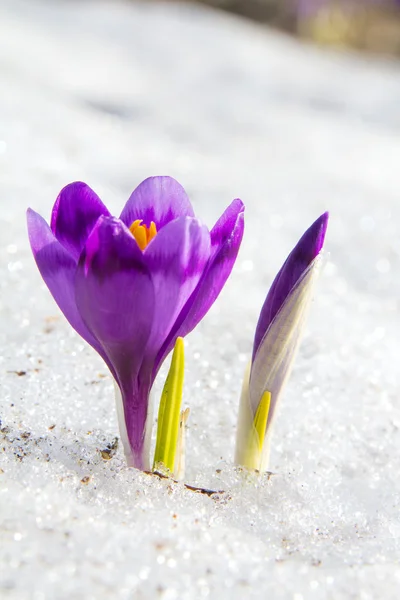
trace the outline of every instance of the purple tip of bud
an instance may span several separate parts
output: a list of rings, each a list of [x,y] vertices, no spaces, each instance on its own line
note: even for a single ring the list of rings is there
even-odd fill
[[[253,348],[253,354],[252,361],[254,361],[258,348],[268,328],[288,296],[293,288],[302,276],[312,262],[318,255],[323,247],[330,213],[326,212],[317,219],[303,235],[295,247],[289,255],[276,277],[270,289],[261,311],[256,330]]]
[[[319,254],[323,247],[328,224],[329,218],[329,212],[327,211],[321,215],[305,233],[301,239],[299,243],[311,232],[310,237],[316,232],[316,236],[314,248],[314,255],[312,260]]]

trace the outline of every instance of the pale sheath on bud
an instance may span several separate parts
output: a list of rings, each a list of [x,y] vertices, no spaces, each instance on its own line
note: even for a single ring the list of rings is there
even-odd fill
[[[262,309],[256,329],[252,358],[244,377],[240,403],[235,460],[236,464],[262,472],[266,470],[268,465],[271,430],[275,416],[280,395],[291,370],[301,337],[302,330],[312,295],[312,290],[319,268],[324,240],[328,222],[328,213],[324,213],[308,229],[290,254],[273,282]]]

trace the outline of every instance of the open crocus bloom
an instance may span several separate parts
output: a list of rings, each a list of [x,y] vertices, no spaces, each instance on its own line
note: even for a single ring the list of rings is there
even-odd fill
[[[149,468],[148,444],[151,425],[148,421],[150,391],[160,366],[178,338],[187,335],[204,316],[219,294],[233,267],[243,235],[243,203],[238,199],[233,201],[210,232],[196,219],[188,197],[178,182],[168,177],[152,177],[142,182],[131,195],[119,218],[112,217],[95,192],[84,183],[78,182],[66,186],[60,193],[53,208],[50,227],[40,215],[29,208],[27,216],[30,243],[40,273],[58,305],[72,326],[105,360],[117,384],[121,399],[119,410],[121,436],[129,465],[142,469]]]
[[[317,274],[328,221],[328,213],[324,213],[307,230],[289,256],[273,282],[262,309],[257,326],[254,341],[252,359],[244,379],[240,404],[235,460],[236,464],[261,471],[266,470],[269,457],[270,434],[279,398],[292,366],[299,343],[302,329],[312,294],[313,285]]]

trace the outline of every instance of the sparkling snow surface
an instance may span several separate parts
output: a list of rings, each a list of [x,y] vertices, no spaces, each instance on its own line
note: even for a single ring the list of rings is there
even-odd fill
[[[396,63],[325,53],[246,22],[202,8],[172,4],[3,0],[0,5],[0,401],[1,405],[0,484],[0,597],[9,600],[114,599],[259,599],[284,600],[397,598],[400,584],[400,402],[398,385],[400,220],[400,69]],[[101,359],[75,334],[57,309],[34,264],[26,236],[25,211],[29,205],[48,218],[56,195],[63,185],[76,179],[87,181],[117,215],[135,185],[151,174],[172,174],[186,187],[198,214],[210,227],[235,196],[247,203],[245,240],[232,278],[207,318],[186,341],[187,367],[183,402],[192,409],[187,432],[187,483],[222,491],[211,497],[125,467],[118,436],[112,381]],[[326,261],[294,372],[282,400],[274,434],[269,478],[246,475],[232,467],[236,415],[241,383],[260,307],[275,273],[304,230],[327,208],[331,212]],[[157,399],[166,369],[155,389]]]

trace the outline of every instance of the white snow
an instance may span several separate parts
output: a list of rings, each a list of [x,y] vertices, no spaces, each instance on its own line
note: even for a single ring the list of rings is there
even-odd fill
[[[397,599],[400,582],[400,409],[398,380],[400,219],[400,70],[396,63],[322,52],[244,21],[194,6],[142,3],[3,0],[0,6],[0,410],[2,425],[0,469],[0,596],[8,600],[118,599],[269,598],[274,600],[351,599]],[[48,219],[57,192],[68,182],[80,179],[92,186],[116,215],[137,183],[151,174],[172,174],[185,186],[199,215],[210,227],[233,198],[241,197],[246,204],[246,238],[232,278],[211,312],[186,342],[184,405],[191,408],[187,434],[187,483],[223,492],[210,497],[126,467],[121,444],[113,451],[118,431],[112,380],[100,358],[74,333],[56,307],[35,266],[26,235],[25,210],[29,205]],[[327,208],[332,213],[326,246],[329,256],[320,279],[298,360],[281,403],[272,442],[271,478],[243,474],[232,467],[235,427],[243,372],[250,353],[258,313],[276,271],[305,229]],[[162,390],[164,369],[155,396]]]

